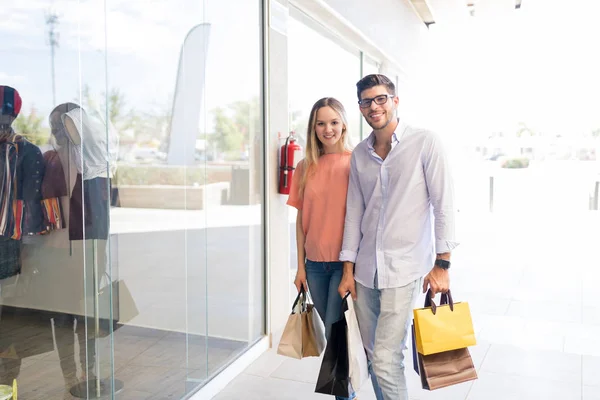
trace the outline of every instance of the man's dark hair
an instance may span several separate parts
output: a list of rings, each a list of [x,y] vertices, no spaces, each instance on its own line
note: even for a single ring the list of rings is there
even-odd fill
[[[380,74],[372,74],[364,77],[356,83],[357,89],[357,95],[359,102],[361,99],[361,93],[365,90],[369,89],[373,87],[382,85],[386,87],[389,94],[396,96],[396,89],[394,84],[387,76]]]

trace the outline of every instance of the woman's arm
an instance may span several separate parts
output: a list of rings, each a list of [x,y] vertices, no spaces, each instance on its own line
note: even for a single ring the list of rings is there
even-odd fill
[[[296,228],[296,234],[297,256],[297,263],[298,267],[296,277],[294,283],[299,292],[303,284],[305,291],[308,291],[306,276],[305,263],[305,237],[302,222],[302,211],[301,209],[297,211]]]

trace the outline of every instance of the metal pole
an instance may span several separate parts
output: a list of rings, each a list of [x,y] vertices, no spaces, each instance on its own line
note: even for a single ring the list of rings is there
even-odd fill
[[[59,36],[55,29],[55,28],[58,23],[58,14],[51,12],[46,16],[46,23],[49,27],[49,43],[51,51],[51,74],[52,88],[52,92],[53,108],[56,104],[56,95],[55,72],[55,47],[58,47],[58,38]]]
[[[100,334],[99,324],[100,322],[100,315],[98,275],[97,243],[96,238],[93,241],[93,265],[94,269],[93,273],[94,295],[95,333],[95,363],[96,375],[95,373],[96,382],[95,386],[96,392],[96,397],[100,398],[102,394],[101,391],[100,375],[101,375],[99,358],[100,358],[99,344]]]
[[[594,190],[591,207],[589,207],[593,210],[599,210],[599,204],[600,186],[600,182],[596,180]]]
[[[494,196],[494,178],[495,177],[491,176],[489,178],[489,212],[493,212]]]
[[[52,84],[52,91],[53,101],[52,106],[54,107],[56,104],[56,93],[55,72],[55,56],[54,45],[51,45],[51,64]]]

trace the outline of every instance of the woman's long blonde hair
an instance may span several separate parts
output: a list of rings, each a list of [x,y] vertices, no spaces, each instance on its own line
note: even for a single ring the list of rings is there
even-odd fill
[[[310,115],[307,131],[306,150],[303,168],[303,174],[299,182],[299,192],[302,197],[308,177],[313,173],[318,163],[319,157],[324,154],[323,146],[318,138],[315,130],[318,110],[324,107],[330,107],[337,113],[342,121],[343,125],[342,135],[338,143],[341,152],[352,152],[348,142],[348,121],[345,109],[341,102],[334,98],[330,97],[326,97],[317,101],[313,106]]]

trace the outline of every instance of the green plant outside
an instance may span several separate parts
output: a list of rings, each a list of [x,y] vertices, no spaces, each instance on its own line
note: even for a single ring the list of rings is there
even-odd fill
[[[513,158],[507,158],[503,160],[502,161],[501,166],[502,168],[513,169],[528,168],[529,166],[529,159],[525,157],[515,157]]]

